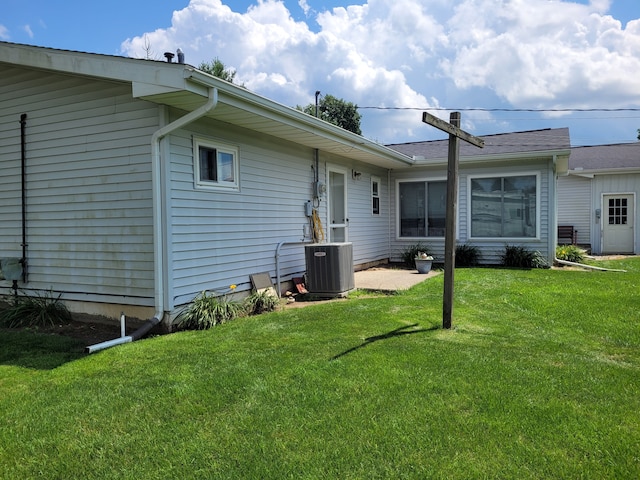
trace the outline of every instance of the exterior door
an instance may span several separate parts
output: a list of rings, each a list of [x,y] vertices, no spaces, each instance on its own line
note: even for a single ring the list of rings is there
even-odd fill
[[[329,167],[328,174],[328,186],[329,242],[346,242],[348,237],[347,231],[348,227],[347,202],[347,190],[346,171]]]
[[[603,196],[603,213],[602,217],[603,240],[602,253],[634,253],[634,217],[635,219],[634,207],[635,199],[633,194],[607,194]]]

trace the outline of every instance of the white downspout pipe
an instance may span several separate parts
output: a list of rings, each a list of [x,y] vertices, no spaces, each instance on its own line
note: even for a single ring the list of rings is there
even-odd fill
[[[164,316],[164,252],[163,219],[163,208],[164,188],[162,182],[161,142],[164,137],[204,116],[209,112],[216,108],[218,101],[218,88],[209,86],[207,102],[193,111],[162,127],[153,133],[151,139],[152,173],[152,188],[154,243],[154,294],[155,312],[154,316],[129,336],[125,336],[90,346],[84,349],[89,353],[120,344],[129,342],[139,339],[161,322]]]

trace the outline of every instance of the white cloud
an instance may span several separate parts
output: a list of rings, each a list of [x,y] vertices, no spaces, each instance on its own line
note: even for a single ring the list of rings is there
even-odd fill
[[[588,5],[558,0],[394,0],[361,0],[356,4],[316,13],[306,0],[298,0],[297,5],[320,27],[316,33],[305,22],[294,19],[282,0],[258,0],[244,13],[235,12],[220,0],[191,0],[188,6],[174,13],[170,28],[153,31],[125,41],[122,45],[123,52],[136,57],[145,57],[144,38],[159,59],[163,52],[183,48],[188,63],[195,64],[218,57],[229,67],[237,70],[236,80],[251,90],[290,106],[312,103],[315,90],[344,98],[361,106],[411,107],[444,106],[450,107],[485,106],[486,99],[501,99],[514,107],[566,107],[640,105],[640,93],[636,79],[640,77],[640,19],[625,26],[607,14],[611,1],[593,0]],[[425,137],[425,131],[420,126],[420,112],[406,111],[378,112],[366,109],[363,113],[363,131],[366,136],[388,143]],[[491,120],[477,115],[472,118],[479,123]]]
[[[10,38],[9,31],[4,25],[0,24],[0,39],[5,40],[9,40]]]
[[[26,24],[28,25],[24,25],[23,29],[27,34],[30,37],[28,38],[33,38],[34,36],[34,34],[30,26],[30,25]]]
[[[311,10],[311,8],[308,3],[307,0],[298,0],[298,4],[305,14],[307,16],[308,16]]]
[[[477,14],[478,1],[467,1],[459,6],[450,21],[452,48],[456,51],[452,56],[441,60],[443,69],[459,88],[480,87],[490,88],[513,105],[542,107],[562,104],[566,107],[610,106],[612,100],[624,92],[623,104],[630,100],[636,104],[640,103],[640,93],[634,79],[640,77],[640,58],[637,53],[640,40],[638,21],[629,23],[623,30],[620,22],[607,15],[601,15],[609,6],[609,1],[595,1],[590,5],[539,0],[498,2],[487,0],[482,3],[483,16]]]

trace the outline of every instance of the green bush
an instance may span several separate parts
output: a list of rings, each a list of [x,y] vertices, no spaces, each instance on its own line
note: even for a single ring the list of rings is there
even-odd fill
[[[16,297],[15,302],[0,311],[0,324],[6,327],[12,328],[27,327],[48,326],[58,324],[68,324],[72,320],[71,315],[67,308],[60,300],[61,294],[54,298],[52,291],[43,293],[36,293],[31,296],[20,296]]]
[[[418,255],[418,253],[425,253],[428,255],[432,255],[429,251],[429,247],[423,243],[419,242],[419,243],[411,245],[402,250],[401,255],[401,259],[403,264],[407,267],[412,269],[415,268],[415,259]]]
[[[271,293],[266,290],[259,292],[255,292],[245,299],[244,305],[246,313],[250,315],[258,315],[262,313],[270,312],[275,310],[279,303],[279,299]]]
[[[532,251],[522,246],[506,245],[504,252],[501,258],[503,266],[507,267],[522,268],[549,268],[549,265],[542,255],[537,251]]]
[[[466,244],[456,246],[455,261],[455,267],[471,267],[479,265],[480,255],[480,250],[475,246]]]
[[[209,294],[204,290],[194,301],[184,308],[176,317],[176,325],[179,330],[203,330],[208,329],[216,325],[235,319],[243,313],[243,306],[241,303],[231,300],[225,295],[217,296],[214,294]]]
[[[574,245],[558,245],[556,248],[556,258],[567,261],[578,263],[582,262],[584,259],[584,250]]]

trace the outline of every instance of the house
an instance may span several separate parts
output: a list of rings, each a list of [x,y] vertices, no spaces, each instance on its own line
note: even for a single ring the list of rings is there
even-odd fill
[[[436,255],[443,255],[443,182],[446,175],[446,141],[384,146],[200,71],[187,64],[109,56],[0,42],[0,256],[15,274],[17,264],[24,266],[19,276],[0,279],[0,294],[10,294],[15,286],[26,292],[59,292],[71,311],[117,318],[121,311],[130,317],[170,322],[173,314],[203,290],[227,292],[232,284],[240,294],[252,290],[251,275],[266,272],[281,285],[305,273],[305,244],[317,241],[351,243],[354,270],[399,258],[400,249],[419,240],[428,240]],[[565,168],[569,153],[567,129],[485,136],[486,148],[479,152],[462,144],[457,240],[481,246],[485,263],[496,263],[506,243],[521,243],[552,259],[555,242],[555,176]]]
[[[570,148],[569,130],[565,128],[557,128],[482,136],[486,146],[482,149],[460,141],[459,173],[457,211],[457,243],[474,245],[480,249],[482,264],[499,264],[506,245],[521,245],[532,251],[538,251],[549,263],[553,263],[557,238],[555,210],[556,196],[556,175],[566,172]],[[392,196],[391,203],[394,220],[391,247],[396,256],[407,246],[419,241],[429,246],[436,259],[444,257],[444,222],[447,170],[448,140],[389,145],[389,147],[414,158],[416,162],[409,168],[394,169],[390,174]]]
[[[640,230],[636,227],[640,221],[640,213],[637,203],[640,192],[640,142],[631,143],[577,147],[572,148],[567,175],[558,177],[558,225],[572,226],[576,233],[576,243],[590,249],[593,254],[604,254],[638,253],[640,242]]]
[[[117,318],[122,310],[130,317],[163,319],[204,290],[226,292],[233,283],[238,293],[251,290],[250,275],[269,271],[273,278],[277,267],[283,281],[305,273],[304,242],[311,242],[314,228],[329,242],[352,241],[354,265],[368,265],[388,258],[388,189],[384,180],[391,169],[409,166],[414,162],[403,154],[183,64],[107,56],[0,42],[0,258],[26,260],[26,268],[17,286],[26,292],[58,291],[73,311]],[[11,294],[12,280],[0,280],[0,293]]]

